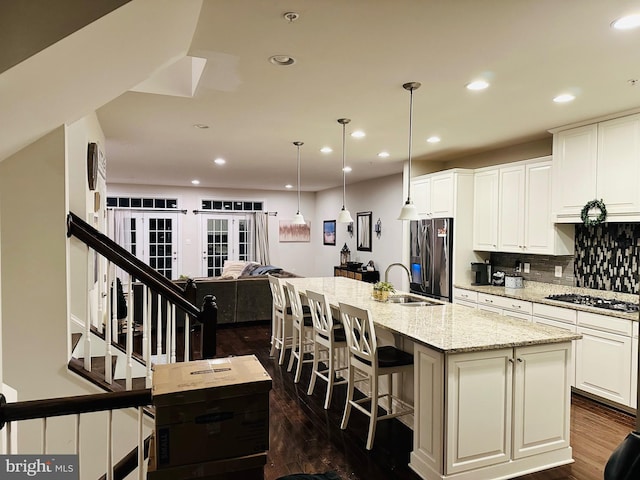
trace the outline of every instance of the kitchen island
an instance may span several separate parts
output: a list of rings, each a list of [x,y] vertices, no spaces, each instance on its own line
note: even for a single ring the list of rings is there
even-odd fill
[[[336,306],[341,302],[370,310],[376,326],[402,339],[403,347],[414,353],[414,445],[410,457],[410,467],[426,480],[445,479],[475,480],[509,478],[573,462],[569,443],[570,407],[569,361],[571,354],[571,340],[580,337],[574,333],[541,324],[535,324],[442,302],[421,306],[378,302],[372,300],[372,285],[341,277],[297,278],[288,280],[304,294],[308,290],[325,293],[331,305]]]

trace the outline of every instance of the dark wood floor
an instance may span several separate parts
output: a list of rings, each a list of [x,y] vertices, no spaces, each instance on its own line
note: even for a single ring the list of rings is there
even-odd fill
[[[356,412],[352,414],[348,428],[344,431],[339,428],[345,395],[345,386],[336,387],[331,408],[327,412],[323,408],[325,390],[323,382],[318,382],[313,396],[306,396],[310,366],[304,365],[302,379],[298,385],[293,384],[293,375],[269,356],[270,327],[266,325],[224,327],[218,330],[218,356],[255,354],[272,377],[273,387],[270,398],[270,446],[264,480],[274,480],[281,476],[293,473],[317,473],[331,470],[337,472],[343,480],[360,480],[419,479],[407,466],[412,445],[412,432],[396,420],[381,422],[378,427],[373,450],[369,452],[364,447],[367,428],[366,417]],[[635,421],[633,417],[600,405],[575,394],[572,403],[571,441],[575,464],[521,477],[522,480],[602,480],[604,466],[611,452],[634,427]]]

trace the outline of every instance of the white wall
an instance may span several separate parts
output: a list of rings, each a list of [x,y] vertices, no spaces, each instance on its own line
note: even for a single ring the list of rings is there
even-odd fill
[[[404,201],[401,173],[368,181],[347,185],[346,194],[346,205],[355,221],[358,212],[372,212],[372,229],[379,218],[382,225],[382,232],[379,239],[374,232],[372,238],[372,252],[357,251],[355,222],[353,238],[347,232],[346,225],[337,223],[336,246],[324,246],[320,237],[315,255],[316,271],[323,276],[333,276],[333,267],[340,264],[340,251],[345,243],[351,251],[351,260],[365,263],[372,259],[383,280],[385,270],[390,263],[403,262],[404,243],[403,238],[404,223],[397,219]],[[321,230],[323,220],[336,220],[342,205],[342,187],[318,192],[316,204],[317,229]],[[398,288],[407,290],[409,286],[406,274],[399,267],[390,269],[389,280]]]

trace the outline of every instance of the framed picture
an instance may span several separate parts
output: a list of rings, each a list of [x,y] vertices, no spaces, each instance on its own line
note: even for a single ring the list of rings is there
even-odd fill
[[[310,242],[310,222],[308,222],[304,225],[293,224],[291,220],[281,220],[279,223],[279,242]]]
[[[336,246],[336,220],[323,221],[323,245],[331,245]]]
[[[358,212],[357,215],[356,225],[357,229],[357,251],[365,251],[372,252],[372,247],[371,239],[372,237],[372,212]]]

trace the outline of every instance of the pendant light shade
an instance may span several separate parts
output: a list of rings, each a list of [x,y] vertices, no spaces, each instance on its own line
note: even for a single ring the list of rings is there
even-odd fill
[[[398,219],[407,221],[419,219],[416,207],[411,199],[411,173],[412,151],[413,106],[413,91],[420,87],[422,85],[417,82],[411,82],[403,84],[403,88],[410,92],[410,103],[409,126],[408,158],[408,188],[407,199],[401,210]]]
[[[350,213],[346,208],[346,175],[345,166],[346,134],[346,126],[351,120],[346,118],[342,118],[337,120],[342,126],[342,163],[343,185],[343,202],[341,211],[339,213],[337,220],[338,223],[352,223],[353,219]]]
[[[295,225],[305,225],[306,222],[303,216],[300,212],[300,148],[303,144],[303,142],[297,141],[292,143],[297,147],[297,186],[298,204],[297,212],[293,219],[292,223]]]

